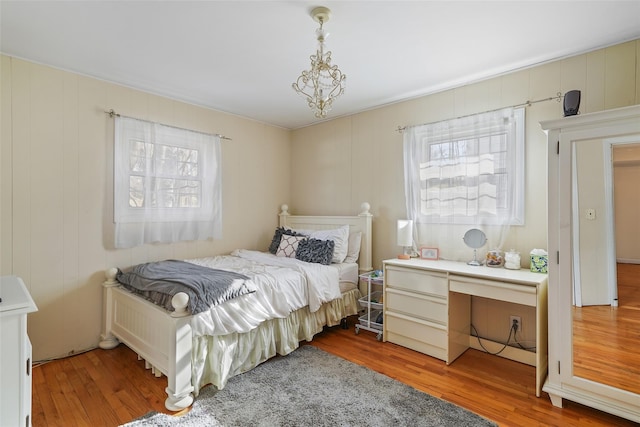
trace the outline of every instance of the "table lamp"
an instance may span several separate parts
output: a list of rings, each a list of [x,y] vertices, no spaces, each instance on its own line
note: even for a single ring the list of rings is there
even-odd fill
[[[397,220],[397,245],[403,247],[403,253],[397,256],[400,259],[410,259],[410,255],[412,250],[413,244],[413,220]]]

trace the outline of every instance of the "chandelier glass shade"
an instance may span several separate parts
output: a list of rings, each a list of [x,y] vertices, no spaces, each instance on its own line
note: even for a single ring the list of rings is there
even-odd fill
[[[304,97],[309,107],[314,111],[315,117],[320,118],[325,118],[328,112],[332,109],[333,100],[344,93],[346,76],[337,66],[331,64],[331,52],[325,50],[325,41],[329,34],[323,28],[323,23],[327,21],[330,15],[330,9],[323,7],[319,7],[312,10],[311,14],[314,20],[320,23],[320,27],[316,31],[318,46],[315,54],[310,56],[311,64],[311,68],[303,71],[292,86],[295,91]]]

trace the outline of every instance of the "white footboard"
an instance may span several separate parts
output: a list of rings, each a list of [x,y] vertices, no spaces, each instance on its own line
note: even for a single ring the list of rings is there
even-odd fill
[[[165,402],[166,408],[173,411],[181,410],[191,405],[193,401],[191,374],[192,331],[190,324],[190,316],[185,316],[188,297],[184,294],[174,296],[173,305],[177,307],[175,312],[171,313],[119,287],[115,279],[117,269],[111,269],[106,271],[106,280],[103,284],[103,331],[99,346],[104,349],[112,349],[121,342],[137,353],[139,357],[145,360],[146,367],[152,369],[153,373],[166,375],[169,384],[166,390],[168,396]]]

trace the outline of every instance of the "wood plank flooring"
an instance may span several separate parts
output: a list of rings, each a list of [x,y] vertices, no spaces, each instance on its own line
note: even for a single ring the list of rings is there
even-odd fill
[[[618,264],[617,270],[619,307],[603,306],[573,307],[574,365],[574,375],[640,394],[640,264]]]
[[[311,345],[389,376],[423,391],[461,406],[497,422],[501,426],[636,426],[633,422],[568,401],[563,409],[553,407],[546,394],[539,398],[535,397],[535,371],[533,367],[470,349],[450,366],[441,361],[394,344],[378,342],[374,333],[363,331],[358,335],[354,334],[355,317],[350,319],[350,329],[328,328],[307,345]],[[164,407],[166,378],[155,378],[126,346],[121,345],[113,350],[96,349],[86,353],[33,367],[33,399],[32,420],[35,427],[46,426],[118,426],[153,410],[170,414]]]

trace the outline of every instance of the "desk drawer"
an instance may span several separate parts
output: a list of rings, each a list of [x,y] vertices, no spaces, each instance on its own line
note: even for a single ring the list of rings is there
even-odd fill
[[[401,314],[385,312],[386,340],[443,360],[447,361],[447,332],[444,326],[408,317]]]
[[[446,298],[448,291],[448,283],[447,274],[429,273],[416,269],[409,269],[387,265],[385,275],[385,286],[392,288],[403,289],[403,290],[441,296]]]
[[[450,291],[471,295],[535,307],[537,303],[537,290],[536,286],[526,285],[475,278],[451,275],[450,278]]]
[[[393,288],[387,288],[385,299],[387,310],[400,313],[445,325],[447,324],[448,311],[446,298],[429,296],[419,294],[411,293]]]

